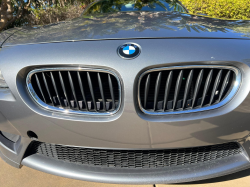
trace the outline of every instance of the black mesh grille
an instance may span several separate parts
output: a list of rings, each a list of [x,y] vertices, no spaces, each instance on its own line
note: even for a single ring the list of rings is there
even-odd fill
[[[174,69],[159,69],[155,71],[150,71],[144,74],[140,81],[139,94],[139,101],[142,108],[146,110],[154,113],[161,112],[173,112],[177,111],[190,110],[198,108],[203,108],[208,106],[212,106],[221,102],[229,94],[233,87],[236,79],[236,74],[232,69],[222,68],[224,67],[212,68],[206,67],[202,68],[196,67],[190,67],[186,66],[188,67],[182,69],[178,68]]]
[[[192,164],[201,163],[223,158],[240,153],[241,149],[238,144],[234,142],[217,145],[200,147],[179,149],[155,150],[119,150],[97,149],[84,148],[78,147],[74,147],[59,145],[43,143],[36,141],[32,142],[27,151],[27,155],[35,154],[39,154],[56,159],[67,162],[79,164],[92,166],[122,168],[157,168],[174,166]]]
[[[107,72],[79,71],[70,71],[64,70],[58,71],[52,70],[54,71],[40,71],[31,75],[31,84],[34,90],[34,91],[41,100],[43,102],[48,105],[58,108],[69,109],[78,111],[93,112],[109,112],[113,111],[117,109],[120,103],[119,86],[118,81],[115,76]]]

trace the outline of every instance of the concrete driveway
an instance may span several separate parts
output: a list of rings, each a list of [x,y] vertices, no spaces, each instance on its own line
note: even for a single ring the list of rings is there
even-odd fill
[[[154,185],[129,185],[107,184],[80,181],[64,178],[37,171],[24,166],[22,169],[17,169],[12,167],[7,164],[0,158],[0,186],[3,187],[35,187],[77,187],[140,187],[154,187]],[[250,169],[245,171],[223,177],[218,178],[211,180],[202,181],[194,183],[188,184],[161,185],[155,185],[155,187],[250,187]]]

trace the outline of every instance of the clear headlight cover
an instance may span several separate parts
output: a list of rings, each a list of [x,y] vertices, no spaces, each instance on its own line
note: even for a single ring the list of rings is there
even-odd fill
[[[6,83],[1,71],[0,69],[0,88],[8,88],[8,87],[7,83]]]

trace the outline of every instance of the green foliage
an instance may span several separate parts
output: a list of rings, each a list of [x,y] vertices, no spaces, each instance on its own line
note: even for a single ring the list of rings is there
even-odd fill
[[[228,19],[250,19],[250,0],[180,0],[183,4],[189,11],[189,13],[194,14],[206,14],[210,17]]]

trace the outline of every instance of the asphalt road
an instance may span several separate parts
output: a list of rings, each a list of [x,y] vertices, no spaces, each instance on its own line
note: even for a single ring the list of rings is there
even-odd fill
[[[109,184],[95,183],[91,182],[79,181],[71,179],[68,179],[52,175],[31,169],[27,167],[23,166],[22,169],[17,169],[7,164],[0,158],[0,187],[48,187],[107,187],[153,187],[153,185],[127,185]],[[210,180],[201,181],[193,183],[166,185],[154,185],[157,187],[250,187],[250,169],[230,175]]]

